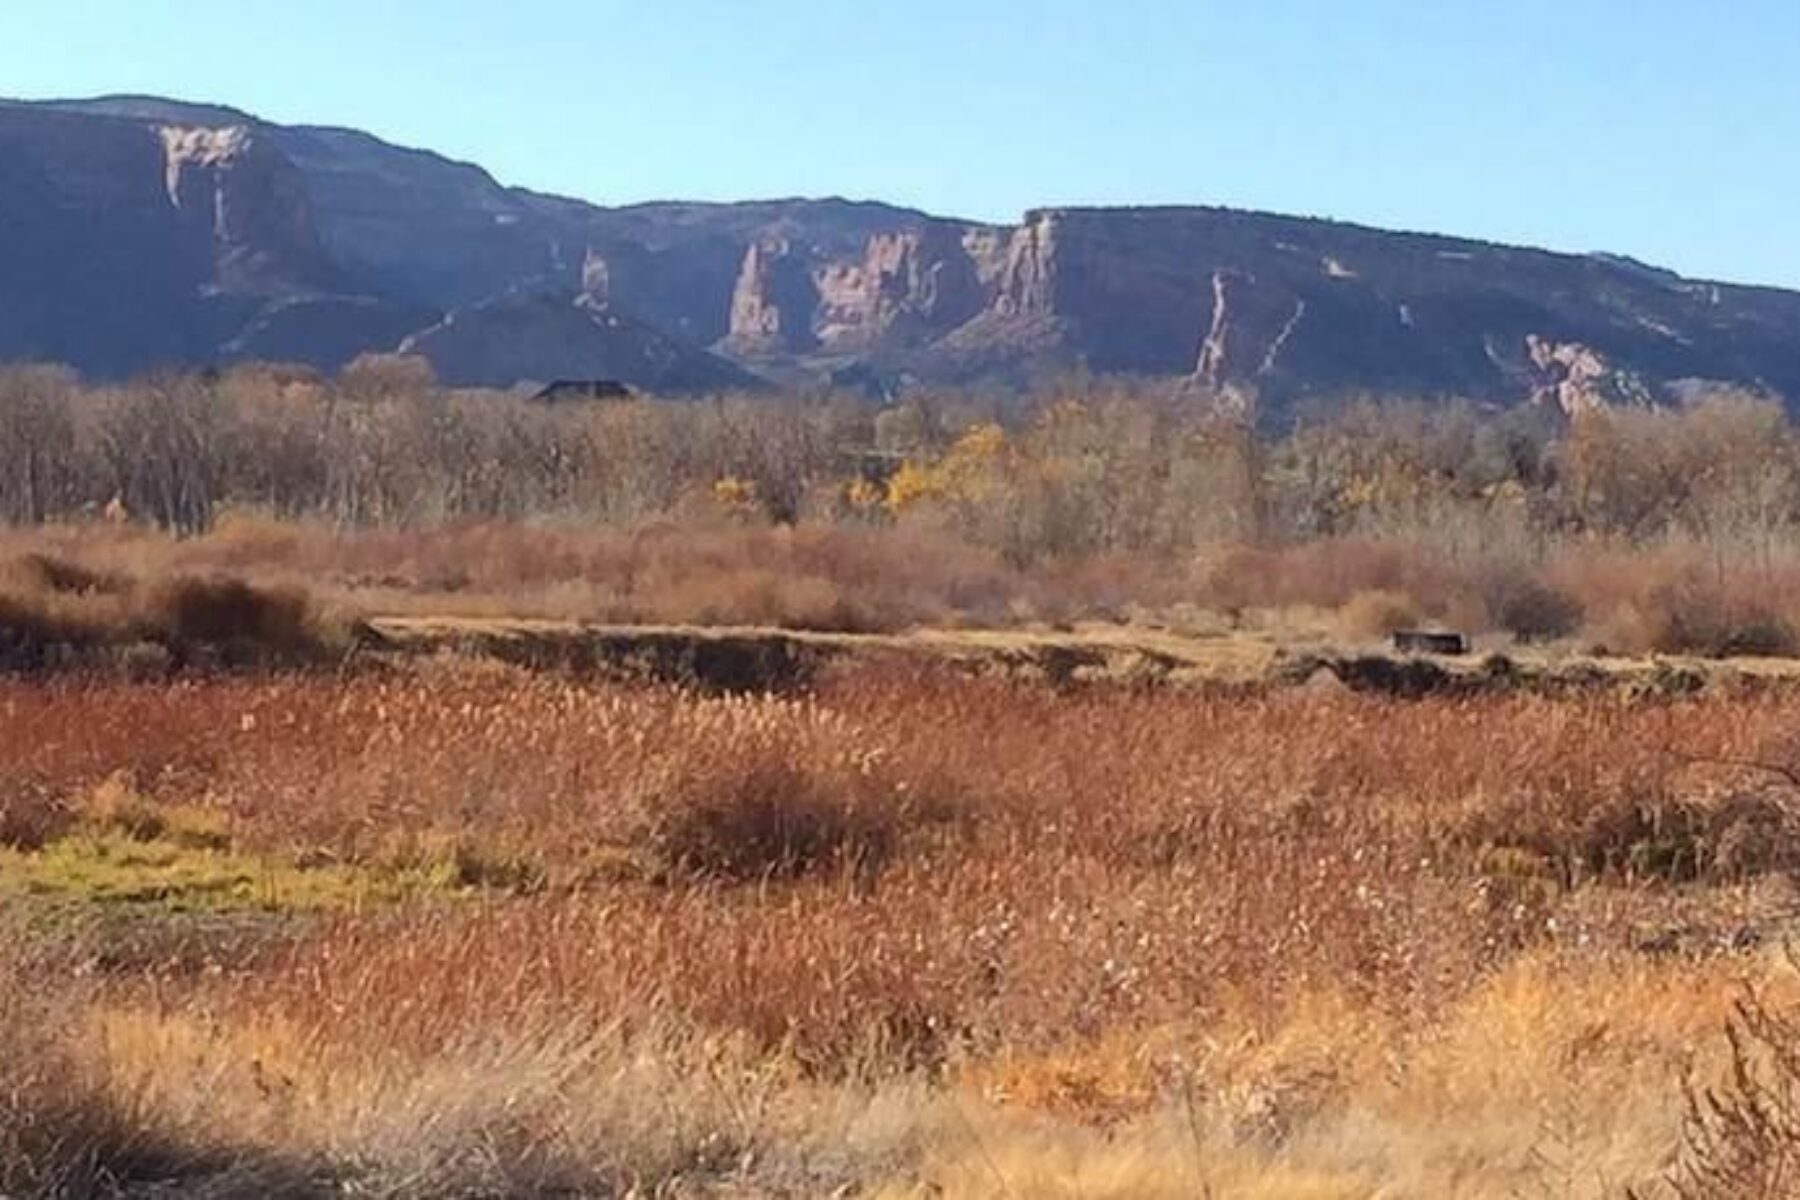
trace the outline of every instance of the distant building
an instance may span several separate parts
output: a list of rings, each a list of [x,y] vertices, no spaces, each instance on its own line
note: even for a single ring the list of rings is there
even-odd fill
[[[551,382],[535,393],[531,399],[539,402],[552,403],[560,402],[628,399],[636,395],[635,390],[621,381],[610,379],[593,379],[575,380],[565,379]]]
[[[1469,653],[1470,645],[1466,636],[1458,632],[1427,630],[1397,630],[1392,633],[1393,648],[1400,653],[1460,656]]]

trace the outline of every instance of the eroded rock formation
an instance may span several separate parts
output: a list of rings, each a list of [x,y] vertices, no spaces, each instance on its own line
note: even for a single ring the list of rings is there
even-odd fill
[[[904,382],[1029,381],[1068,368],[1164,377],[1257,399],[1265,413],[1307,396],[1376,392],[1579,408],[1654,399],[1682,379],[1721,380],[1800,397],[1800,294],[1690,281],[1621,257],[1568,255],[1299,218],[1204,208],[1044,209],[1006,227],[943,219],[885,205],[837,200],[645,205],[608,209],[502,186],[479,168],[349,130],[275,126],[234,111],[139,97],[54,105],[0,104],[0,358],[56,358],[98,374],[276,356],[334,367],[359,352],[407,349],[430,356],[449,382],[495,384],[591,372],[659,391],[753,384],[752,372],[783,380],[861,380],[885,395]]]

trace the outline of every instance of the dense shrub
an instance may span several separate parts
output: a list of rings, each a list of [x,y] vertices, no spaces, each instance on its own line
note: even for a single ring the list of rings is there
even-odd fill
[[[1653,648],[1663,652],[1696,654],[1710,657],[1751,656],[1793,656],[1800,644],[1793,622],[1773,609],[1771,599],[1727,590],[1719,586],[1688,580],[1666,586],[1658,593]]]
[[[665,878],[696,878],[731,883],[788,879],[839,872],[865,880],[875,877],[908,836],[942,821],[948,815],[935,798],[914,792],[872,760],[860,764],[833,751],[791,742],[766,742],[753,733],[747,741],[727,741],[704,754],[673,761],[641,784],[626,844],[652,874]]]
[[[1501,567],[1485,571],[1479,581],[1484,609],[1493,625],[1523,641],[1542,641],[1567,637],[1579,631],[1585,611],[1575,598],[1529,573],[1528,569]]]
[[[265,587],[235,578],[172,576],[145,583],[48,556],[34,554],[0,569],[0,669],[33,671],[62,667],[115,665],[141,672],[152,659],[208,665],[241,665],[315,661],[333,654],[345,637],[302,591],[288,586]]]
[[[295,655],[322,650],[319,631],[307,596],[295,590],[259,588],[236,578],[180,578],[154,585],[143,600],[142,613],[146,634],[166,640],[174,648],[212,647],[264,654]]]

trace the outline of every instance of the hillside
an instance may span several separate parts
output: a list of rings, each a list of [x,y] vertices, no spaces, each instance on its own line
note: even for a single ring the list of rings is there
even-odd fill
[[[64,360],[97,377],[250,358],[288,359],[334,369],[361,352],[401,350],[426,355],[448,383],[498,385],[571,374],[610,375],[664,393],[845,377],[885,390],[917,382],[1018,384],[1071,367],[1254,391],[1269,403],[1365,390],[1576,406],[1655,397],[1680,381],[1705,378],[1800,396],[1800,294],[1692,281],[1613,255],[1577,256],[1299,218],[1207,208],[1045,209],[1000,228],[877,204],[808,199],[721,205],[664,203],[609,209],[503,186],[480,168],[343,129],[274,125],[235,110],[148,98],[0,105],[0,359]]]

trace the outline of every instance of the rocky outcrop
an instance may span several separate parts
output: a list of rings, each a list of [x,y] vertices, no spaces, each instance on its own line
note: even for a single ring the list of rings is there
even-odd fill
[[[1235,270],[1216,270],[1212,277],[1212,309],[1208,330],[1202,343],[1195,374],[1199,381],[1214,390],[1271,377],[1282,365],[1283,355],[1307,315],[1306,299],[1279,288],[1259,287],[1255,278]]]
[[[989,299],[961,229],[948,223],[930,222],[917,228],[873,235],[860,261],[827,265],[814,276],[821,303],[814,324],[821,342],[840,352],[918,346],[950,332],[980,313]]]
[[[990,264],[984,275],[995,287],[991,308],[999,317],[1022,317],[1051,315],[1057,307],[1054,285],[1061,273],[1062,261],[1058,251],[1057,214],[1047,212],[1028,215],[1024,223],[1001,245],[996,242],[985,257]]]
[[[269,295],[338,291],[345,282],[320,241],[299,171],[264,138],[245,125],[222,128],[163,126],[157,130],[163,149],[165,186],[170,204],[183,221],[210,239],[212,263],[211,286],[220,292]]]
[[[165,365],[209,365],[252,356],[337,366],[357,353],[392,342],[434,314],[376,295],[346,295],[347,279],[320,238],[302,175],[259,129],[244,123],[211,126],[169,122],[174,113],[115,117],[0,104],[0,358],[60,360],[99,376],[117,376]]]
[[[128,98],[70,105],[0,105],[0,358],[61,360],[101,377],[123,375],[162,365],[209,365],[250,358],[298,361],[334,370],[363,352],[392,352],[405,342],[430,348],[447,383],[509,385],[517,379],[591,373],[620,378],[649,390],[755,386],[755,378],[608,301],[611,289],[645,293],[661,317],[680,307],[671,289],[702,310],[716,280],[681,269],[662,271],[656,250],[607,236],[588,206],[503,189],[478,168],[390,145],[356,131],[278,127],[228,109]],[[519,294],[558,294],[560,302],[535,306],[518,301]],[[595,294],[583,308],[574,303],[584,284]],[[725,325],[722,297],[714,330]]]
[[[1531,401],[1534,405],[1555,408],[1567,417],[1619,407],[1646,405],[1653,400],[1652,393],[1640,378],[1617,368],[1603,354],[1581,343],[1561,343],[1533,334],[1526,339],[1527,357],[1533,372]]]
[[[757,374],[789,381],[862,381],[883,396],[912,382],[1027,384],[1068,368],[1184,380],[1277,417],[1302,398],[1364,392],[1582,407],[1654,400],[1685,380],[1720,380],[1800,397],[1800,294],[1689,281],[1623,257],[1569,255],[1308,219],[1207,208],[1043,209],[1005,227],[942,219],[877,203],[791,200],[730,204],[659,203],[608,209],[502,186],[480,168],[348,130],[273,125],[236,111],[142,97],[0,108],[0,358],[59,358],[97,375],[266,355],[332,367],[365,350],[391,351],[408,339],[452,384],[602,373],[650,390],[737,386]]]
[[[93,123],[77,116],[0,106],[0,359],[37,358],[67,362],[110,374],[139,369],[165,353],[178,360],[198,348],[203,312],[201,291],[211,276],[210,239],[198,243],[169,203],[161,142],[150,128],[123,123]]]
[[[729,331],[724,344],[731,352],[752,357],[812,351],[819,342],[811,326],[820,294],[807,264],[785,239],[771,238],[749,244],[731,299]]]
[[[1010,235],[984,242],[985,279],[994,280],[983,314],[946,341],[969,355],[1010,336],[1038,359],[1107,372],[1190,377],[1209,386],[1252,389],[1276,407],[1300,396],[1368,391],[1518,404],[1552,391],[1558,405],[1636,401],[1685,376],[1746,382],[1800,398],[1800,294],[1693,282],[1624,259],[1565,255],[1427,235],[1391,233],[1324,221],[1213,209],[1135,209],[1032,212]]]
[[[722,344],[728,351],[755,358],[775,354],[892,352],[921,346],[950,333],[979,314],[993,296],[967,243],[965,228],[950,222],[921,221],[905,228],[875,232],[853,251],[836,255],[780,237],[761,238],[748,246],[733,290],[729,330]]]

